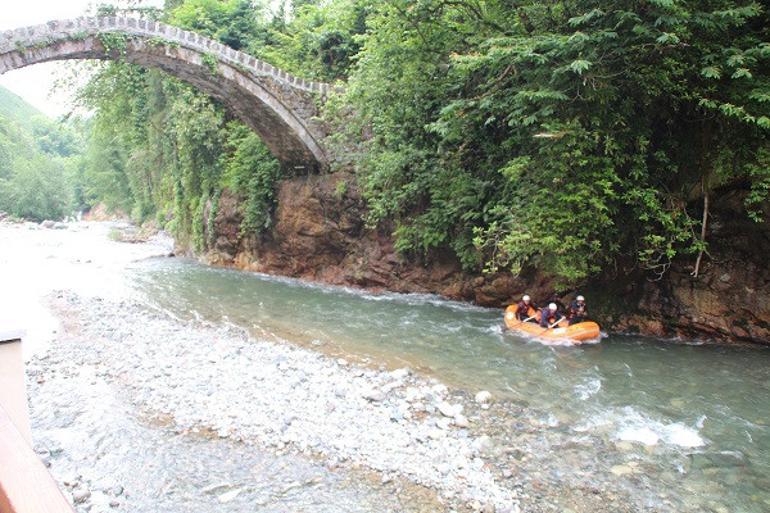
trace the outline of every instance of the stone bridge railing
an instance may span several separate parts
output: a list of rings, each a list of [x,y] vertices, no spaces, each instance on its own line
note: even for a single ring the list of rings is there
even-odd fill
[[[41,25],[0,32],[0,73],[41,62],[68,59],[121,59],[147,67],[157,67],[190,83],[216,98],[259,133],[276,156],[288,167],[327,167],[328,159],[322,142],[326,135],[318,117],[318,107],[331,92],[340,90],[329,84],[310,81],[296,77],[261,60],[198,34],[155,21],[126,17],[85,17],[69,20],[57,20]],[[108,33],[126,36],[126,48],[122,52],[108,46]]]
[[[115,32],[158,40],[182,46],[208,54],[214,55],[218,60],[233,65],[245,67],[255,74],[268,75],[274,79],[303,90],[318,93],[324,96],[335,88],[330,84],[310,81],[296,77],[261,60],[196,33],[159,22],[128,17],[83,17],[69,20],[54,20],[45,24],[0,32],[0,54],[21,46],[39,46],[64,38],[76,39],[101,33]]]

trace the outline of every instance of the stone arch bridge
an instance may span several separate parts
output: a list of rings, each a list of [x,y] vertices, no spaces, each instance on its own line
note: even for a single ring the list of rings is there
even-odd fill
[[[236,116],[257,132],[286,169],[318,170],[328,167],[329,158],[323,144],[325,133],[322,125],[316,118],[319,106],[334,88],[328,84],[308,81],[295,77],[260,60],[195,33],[154,21],[127,17],[85,17],[69,20],[58,20],[41,25],[0,32],[0,73],[47,61],[79,59],[121,60],[149,68],[158,68],[196,87],[220,101]]]

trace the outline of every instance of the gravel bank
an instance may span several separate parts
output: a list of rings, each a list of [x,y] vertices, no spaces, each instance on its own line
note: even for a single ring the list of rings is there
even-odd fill
[[[483,511],[518,512],[519,505],[515,490],[500,483],[485,456],[492,443],[488,436],[474,433],[471,420],[481,407],[472,401],[458,402],[441,383],[412,374],[407,368],[389,372],[361,367],[299,347],[252,340],[238,329],[195,323],[184,323],[135,303],[86,298],[63,291],[51,303],[61,317],[78,324],[84,338],[92,341],[72,348],[72,357],[98,366],[98,374],[127,386],[132,405],[158,417],[170,417],[178,432],[212,430],[218,436],[280,451],[295,451],[322,457],[329,467],[345,466],[364,467],[377,471],[384,482],[399,477],[437,490],[450,508],[461,506]]]

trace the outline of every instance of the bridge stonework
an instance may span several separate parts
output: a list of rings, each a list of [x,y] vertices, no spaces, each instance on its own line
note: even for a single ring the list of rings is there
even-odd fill
[[[196,87],[218,100],[236,116],[257,132],[285,168],[314,170],[326,168],[330,160],[322,143],[326,135],[322,124],[317,118],[319,107],[333,89],[331,85],[297,78],[267,63],[195,33],[153,21],[127,17],[85,17],[71,20],[58,20],[42,25],[0,32],[0,73],[42,62],[77,59],[121,60],[150,68],[158,68]],[[111,33],[118,37],[105,37]]]

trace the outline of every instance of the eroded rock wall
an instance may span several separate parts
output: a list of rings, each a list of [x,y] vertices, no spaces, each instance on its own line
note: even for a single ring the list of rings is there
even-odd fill
[[[513,302],[525,292],[544,301],[553,296],[555,292],[549,279],[536,273],[515,277],[507,273],[485,275],[464,273],[459,263],[450,252],[436,252],[423,261],[407,260],[396,252],[388,227],[375,230],[365,227],[365,205],[349,174],[337,173],[284,180],[279,187],[277,208],[272,229],[262,236],[240,236],[241,216],[238,199],[226,193],[222,195],[213,225],[213,246],[205,258],[208,263],[338,285],[412,293],[432,293],[485,306],[502,307]],[[744,217],[739,193],[723,201],[713,212],[710,236],[710,256],[706,257],[698,279],[690,276],[692,262],[683,261],[674,265],[663,280],[651,281],[640,271],[611,270],[583,288],[589,297],[592,315],[608,330],[668,337],[683,336],[689,338],[770,343],[770,273],[764,261],[770,250],[770,223],[755,224]]]
[[[757,223],[746,218],[744,203],[745,191],[722,192],[712,209],[708,233],[709,251],[704,257],[698,276],[693,276],[695,257],[684,258],[674,263],[663,279],[654,282],[641,272],[609,272],[591,285],[590,290],[603,307],[606,324],[615,330],[689,339],[739,341],[770,344],[770,267],[767,260],[770,255],[770,219]]]
[[[237,198],[226,193],[222,195],[213,227],[215,243],[206,257],[207,263],[230,266],[253,271],[284,275],[331,284],[410,293],[435,293],[454,299],[470,301],[487,306],[500,306],[511,301],[526,288],[534,293],[547,294],[548,280],[516,278],[507,273],[487,276],[471,275],[463,272],[459,263],[449,252],[437,252],[424,262],[409,261],[397,253],[387,228],[372,230],[365,226],[365,206],[349,175],[341,172],[330,175],[312,176],[282,181],[278,191],[278,206],[274,216],[274,226],[268,233],[258,237],[240,237],[241,217]]]

